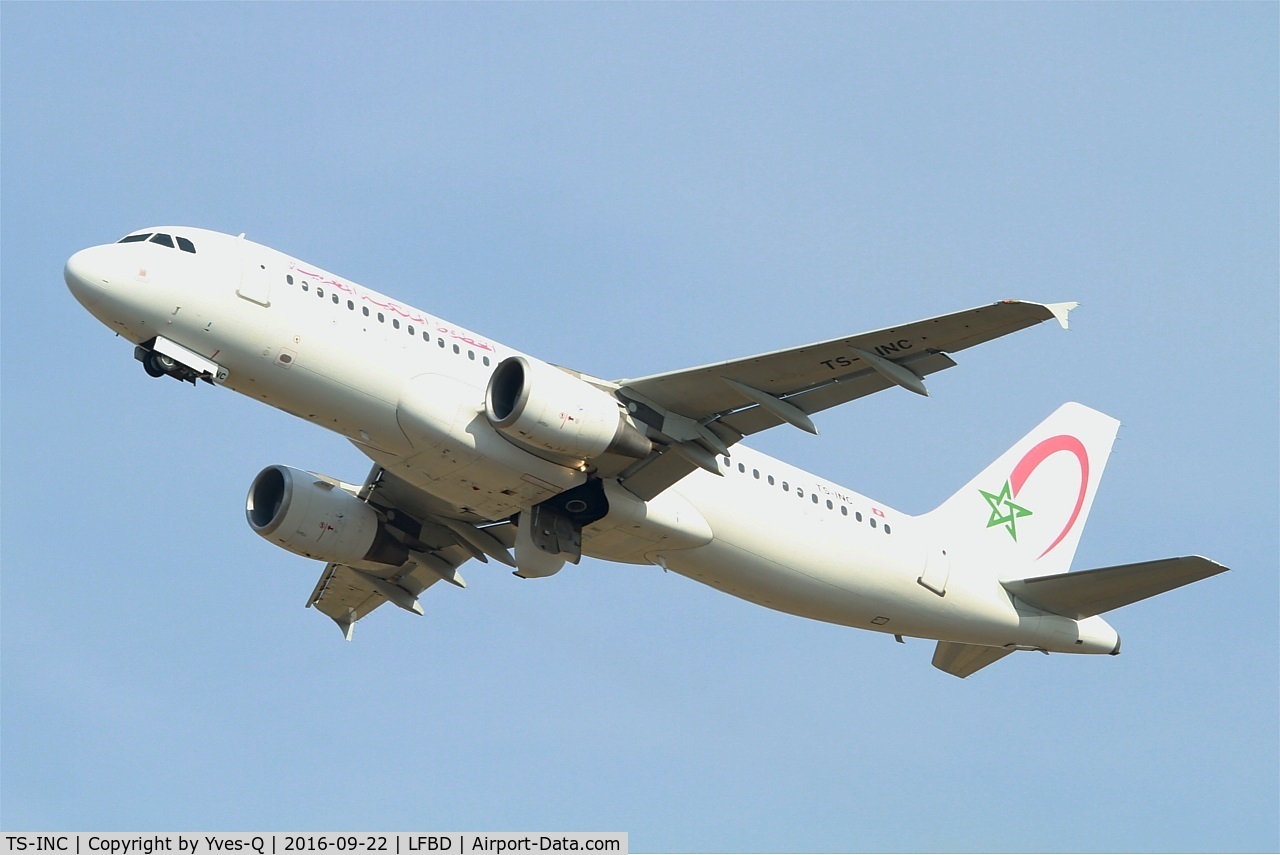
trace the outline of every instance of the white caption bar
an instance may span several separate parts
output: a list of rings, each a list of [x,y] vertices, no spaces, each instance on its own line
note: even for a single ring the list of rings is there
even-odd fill
[[[378,855],[450,855],[577,852],[628,855],[628,833],[546,832],[358,833],[82,833],[0,833],[1,853],[64,855],[157,855],[164,852],[179,855],[295,855],[354,853]]]

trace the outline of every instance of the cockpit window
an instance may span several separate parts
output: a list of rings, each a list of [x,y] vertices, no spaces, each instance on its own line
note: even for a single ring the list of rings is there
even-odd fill
[[[128,235],[121,239],[116,243],[128,243],[148,241],[171,248],[175,248],[175,237],[164,233],[141,233]],[[185,237],[177,236],[176,241],[176,248],[188,253],[195,254],[197,250],[193,242]]]

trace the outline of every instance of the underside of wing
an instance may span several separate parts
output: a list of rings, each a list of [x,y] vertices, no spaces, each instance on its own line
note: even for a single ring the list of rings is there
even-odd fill
[[[432,515],[428,498],[415,488],[376,466],[357,496],[374,507],[397,539],[406,545],[409,558],[400,565],[368,565],[358,567],[334,563],[327,564],[306,605],[331,617],[350,641],[355,623],[387,602],[421,616],[424,612],[417,598],[433,584],[444,580],[460,588],[466,585],[457,568],[474,557],[486,562],[490,556],[512,564],[508,551],[514,542],[516,528],[508,522],[479,528],[471,524]]]
[[[919,394],[927,394],[923,378],[956,365],[949,354],[1055,318],[1065,329],[1068,313],[1075,303],[1043,304],[1018,301],[1005,301],[891,328],[695,368],[618,381],[617,395],[626,403],[633,417],[649,426],[660,438],[653,453],[625,471],[619,481],[637,495],[648,500],[698,467],[716,472],[714,458],[744,437],[785,422],[816,433],[809,415],[897,385]]]
[[[347,640],[351,640],[355,623],[392,598],[386,592],[377,587],[365,572],[345,565],[331,563],[326,566],[307,604],[330,617],[339,627]],[[400,587],[416,606],[418,596],[439,578],[425,580],[425,584],[413,585],[409,579],[389,579],[384,580],[384,584]],[[408,609],[422,615],[421,606]]]

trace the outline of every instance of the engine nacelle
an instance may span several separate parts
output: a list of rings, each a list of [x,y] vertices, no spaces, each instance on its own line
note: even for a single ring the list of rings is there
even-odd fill
[[[409,557],[406,547],[387,532],[375,509],[329,479],[295,468],[275,464],[261,471],[251,485],[246,502],[246,518],[254,531],[271,542],[293,553],[317,560],[351,565],[374,564],[399,566]]]
[[[545,363],[514,356],[502,361],[493,372],[486,391],[486,415],[491,424],[507,438],[543,457],[589,461],[608,453],[641,460],[651,452],[652,444],[628,419],[617,400],[595,386]]]

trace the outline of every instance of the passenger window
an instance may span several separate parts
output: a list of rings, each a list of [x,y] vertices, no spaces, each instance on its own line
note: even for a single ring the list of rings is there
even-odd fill
[[[425,342],[430,342],[430,338],[429,334],[426,330],[422,330],[422,337]]]
[[[151,237],[151,233],[145,233],[147,234],[130,235],[125,237],[118,241],[118,243],[122,243],[141,242],[146,240]]]
[[[413,325],[409,324],[411,325],[407,325],[407,331],[410,336],[414,335],[415,331]]]
[[[745,465],[741,463],[740,462],[737,466],[738,471],[741,473],[745,473]]]
[[[324,291],[322,287],[317,287],[317,292],[316,290],[317,295],[320,299],[324,297]]]
[[[347,304],[348,309],[354,311],[354,305],[353,301],[349,300],[348,299]]]
[[[760,474],[758,469],[753,469],[753,478],[758,480],[760,478]]]
[[[784,492],[789,492],[789,486],[788,482],[784,481],[783,481],[781,486]]]
[[[362,308],[362,312],[365,317],[369,317],[370,316],[370,312],[369,308],[366,306]]]
[[[400,321],[397,319],[393,319],[392,322],[393,328],[398,329],[400,328]]]
[[[482,359],[483,365],[488,366],[490,363],[489,357],[485,356]]]
[[[774,476],[768,475],[767,478],[767,483],[771,486],[775,485],[775,481]]]
[[[796,493],[798,497],[803,498],[804,494],[803,488],[797,487],[796,489]]]
[[[301,286],[301,287],[304,292],[309,290],[309,285],[307,282],[303,282]]]
[[[877,527],[877,523],[876,519],[872,518],[870,520],[869,518],[869,523],[872,528],[876,528]]]
[[[848,515],[848,510],[847,506],[842,505],[840,510],[841,510],[842,515],[847,517]]]
[[[857,522],[862,522],[863,520],[863,516],[860,511],[855,513],[855,518]]]
[[[437,340],[438,342],[438,346],[443,349],[445,346],[445,342],[442,338]]]
[[[340,298],[338,294],[334,293],[331,298],[334,305],[338,305],[340,302]]]
[[[174,244],[170,235],[161,233],[156,233],[151,239],[152,242],[171,248],[173,248]]]
[[[811,494],[811,499],[814,504],[818,504],[819,500],[818,496],[815,492],[814,494]]]
[[[379,312],[378,314],[377,312],[377,319],[380,323],[384,323],[385,322],[385,318],[383,313]]]
[[[460,354],[460,346],[456,344],[454,344],[452,348],[453,352],[456,354]]]
[[[468,359],[474,361],[475,357],[474,351],[469,350],[468,353]]]
[[[194,254],[196,251],[194,244],[189,240],[180,236],[176,238],[178,248],[183,251]]]
[[[830,510],[834,509],[834,506],[832,501],[831,500],[827,500],[825,504],[826,504],[827,509]]]
[[[889,534],[891,533],[891,529],[889,525],[885,524],[883,528],[884,533]]]
[[[286,282],[291,285],[294,284],[294,279],[291,274],[287,274],[286,277]]]

